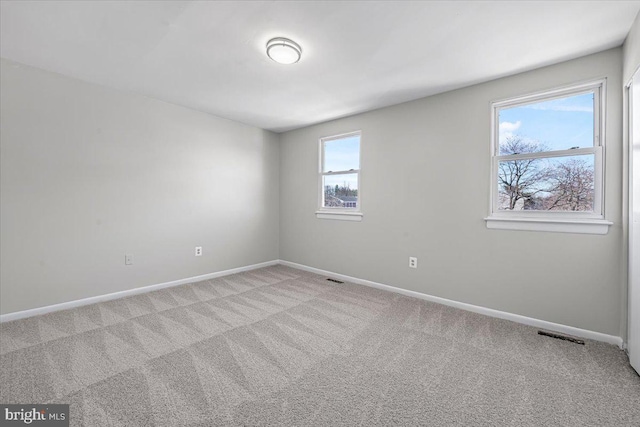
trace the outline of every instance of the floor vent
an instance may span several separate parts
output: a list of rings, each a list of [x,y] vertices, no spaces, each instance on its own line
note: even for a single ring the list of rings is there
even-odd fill
[[[539,335],[547,336],[553,338],[564,340],[578,344],[583,345],[585,345],[585,341],[571,336],[540,330],[538,332]]]
[[[343,284],[344,282],[334,279],[330,278],[325,279],[328,281],[330,281],[336,283]]]

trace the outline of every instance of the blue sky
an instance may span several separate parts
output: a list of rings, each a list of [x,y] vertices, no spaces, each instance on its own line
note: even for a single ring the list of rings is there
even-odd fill
[[[351,174],[347,175],[334,175],[324,176],[323,186],[327,186],[334,187],[337,185],[341,187],[347,185],[351,189],[358,189],[357,174]]]
[[[325,160],[324,171],[344,171],[352,169],[359,169],[359,152],[360,136],[356,135],[351,137],[335,140],[325,142]],[[351,189],[358,189],[357,174],[349,174],[347,175],[339,175],[325,176],[324,181],[324,185],[331,185],[331,186],[348,184]]]
[[[588,147],[593,145],[593,93],[580,95],[505,109],[499,112],[500,143],[510,136],[519,136],[530,141],[537,141],[552,150],[562,150],[574,147]]]
[[[359,153],[360,135],[350,137],[337,140],[326,141],[325,143],[324,171],[343,171],[353,169],[359,169]]]

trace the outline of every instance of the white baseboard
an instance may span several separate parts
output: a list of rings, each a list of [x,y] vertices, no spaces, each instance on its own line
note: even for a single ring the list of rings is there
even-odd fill
[[[175,286],[202,281],[265,267],[279,264],[279,260],[273,260],[267,262],[201,275],[183,279],[121,291],[72,301],[10,313],[0,315],[0,323],[4,322],[11,321],[58,311],[121,298],[149,292]]]
[[[113,293],[66,302],[32,309],[0,315],[0,323],[73,308],[149,292],[175,286],[202,281],[279,264],[290,267],[336,278],[349,282],[405,295],[493,317],[512,321],[534,327],[571,335],[578,337],[604,342],[624,348],[624,343],[621,337],[606,334],[519,315],[447,299],[345,275],[316,268],[283,260],[274,260],[261,263],[207,274]]]
[[[570,335],[577,337],[599,341],[615,345],[622,349],[624,346],[623,339],[620,337],[551,322],[493,309],[447,299],[366,280],[353,277],[283,260],[279,260],[280,264],[286,266],[322,275],[330,276],[344,281],[380,289],[441,304],[464,310],[519,323],[538,328]]]

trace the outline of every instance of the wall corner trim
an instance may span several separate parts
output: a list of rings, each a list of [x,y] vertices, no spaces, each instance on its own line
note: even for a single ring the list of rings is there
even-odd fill
[[[551,322],[470,304],[447,299],[422,293],[345,275],[316,268],[283,260],[279,260],[279,264],[290,267],[322,275],[327,275],[344,281],[379,289],[421,299],[472,312],[519,323],[538,328],[607,343],[615,345],[622,349],[624,348],[624,343],[621,337],[588,330]]]
[[[194,283],[201,281],[230,275],[238,273],[279,264],[279,260],[273,260],[265,262],[221,271],[177,280],[163,283],[150,285],[122,291],[80,299],[62,303],[0,315],[0,323],[6,322],[49,313],[88,305],[131,296],[185,284]]]

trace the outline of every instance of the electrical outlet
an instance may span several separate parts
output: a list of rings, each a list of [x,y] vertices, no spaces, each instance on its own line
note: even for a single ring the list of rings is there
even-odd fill
[[[132,265],[133,263],[133,255],[131,254],[125,254],[125,265]]]
[[[417,257],[409,257],[409,267],[412,268],[417,268],[418,264],[418,260]]]
[[[202,256],[202,247],[195,247],[195,256]]]

